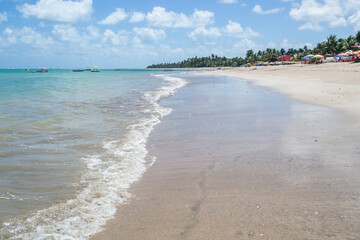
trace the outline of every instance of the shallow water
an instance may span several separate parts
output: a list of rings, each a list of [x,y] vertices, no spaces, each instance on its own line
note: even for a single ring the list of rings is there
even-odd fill
[[[124,201],[130,196],[127,192],[128,187],[141,176],[153,159],[146,158],[147,152],[145,146],[148,135],[152,129],[171,109],[160,107],[157,103],[160,98],[169,96],[186,83],[183,79],[160,75],[155,71],[103,71],[99,73],[84,72],[76,73],[66,70],[51,70],[47,73],[31,73],[20,70],[0,70],[0,220],[3,224],[0,234],[0,238],[27,239],[52,239],[67,238],[82,239],[100,230],[101,226],[114,214],[116,205]]]

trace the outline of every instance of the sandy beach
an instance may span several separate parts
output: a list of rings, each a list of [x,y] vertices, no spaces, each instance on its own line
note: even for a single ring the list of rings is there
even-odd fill
[[[322,105],[344,111],[351,115],[356,115],[360,117],[360,64],[354,63],[325,63],[327,64],[311,65],[300,64],[292,65],[269,66],[261,67],[237,68],[224,68],[220,70],[216,70],[211,73],[213,75],[234,77],[252,80],[257,85],[271,88],[292,98],[309,103]],[[200,74],[205,75],[209,73],[205,72]]]
[[[92,239],[286,239],[298,240],[309,239],[360,239],[360,179],[358,175],[360,168],[360,127],[359,123],[360,103],[359,65],[341,64],[326,64],[313,66],[298,65],[233,69],[226,69],[185,76],[191,83],[181,89],[173,96],[160,102],[161,106],[170,107],[174,110],[153,131],[147,144],[149,155],[156,157],[156,162],[129,191],[133,196],[127,204],[119,206],[115,219],[108,222],[104,231],[96,235]]]

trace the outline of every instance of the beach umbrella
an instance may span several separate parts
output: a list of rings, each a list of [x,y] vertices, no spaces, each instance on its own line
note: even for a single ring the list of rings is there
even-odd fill
[[[351,55],[355,55],[356,53],[350,50],[351,51],[346,52],[345,54]]]
[[[323,56],[321,55],[315,55],[314,58],[323,58]]]
[[[357,52],[352,52],[354,51],[350,50],[345,53],[347,54],[349,54],[347,55],[352,56],[352,60],[356,59],[355,58],[355,53],[357,56]]]
[[[336,56],[345,57],[349,56],[349,55],[345,53],[341,53]]]
[[[312,55],[307,55],[309,56],[305,56],[301,59],[311,59],[315,57]]]

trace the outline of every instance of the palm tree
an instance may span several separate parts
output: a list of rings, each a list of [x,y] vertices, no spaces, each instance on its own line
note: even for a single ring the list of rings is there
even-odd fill
[[[360,31],[358,31],[355,37],[358,44],[360,45]]]
[[[246,61],[250,63],[255,63],[257,61],[257,57],[255,53],[254,55],[254,51],[251,49],[252,50],[248,50],[246,54]]]
[[[350,36],[347,38],[346,39],[347,50],[350,50],[351,48],[351,46],[355,46],[357,42],[356,37],[352,36]]]
[[[342,38],[341,38],[337,41],[336,45],[335,50],[336,48],[336,53],[338,53],[345,52],[348,48],[348,46],[346,40]]]
[[[286,52],[287,51],[283,48],[282,47],[280,51],[281,55],[284,55]]]
[[[305,45],[303,49],[304,49],[304,50],[305,53],[306,55],[309,50],[307,46]]]
[[[322,42],[317,44],[315,48],[313,50],[313,54],[318,54],[325,55],[327,52],[326,46],[326,42],[324,41]]]
[[[280,54],[276,49],[271,49],[270,52],[270,61],[272,62],[277,61],[277,59]]]
[[[337,39],[336,35],[332,35],[332,34],[327,38],[326,45],[326,52],[331,54],[334,55],[338,53],[337,50]]]

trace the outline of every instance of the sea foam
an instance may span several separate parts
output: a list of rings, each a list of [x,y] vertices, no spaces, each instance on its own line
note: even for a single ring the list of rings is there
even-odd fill
[[[146,158],[147,154],[146,143],[149,135],[155,125],[159,123],[164,116],[170,114],[172,109],[159,106],[158,101],[162,98],[171,96],[178,89],[186,85],[187,81],[183,79],[164,75],[153,75],[169,82],[166,86],[159,88],[154,91],[143,93],[142,98],[149,103],[150,107],[144,110],[144,115],[138,119],[136,123],[130,125],[124,139],[106,142],[104,142],[103,147],[106,151],[106,157],[101,155],[92,155],[83,158],[87,166],[87,171],[81,178],[80,186],[82,190],[77,194],[75,198],[65,202],[37,212],[25,219],[19,220],[19,219],[4,223],[3,227],[0,231],[0,239],[87,239],[96,233],[101,231],[108,220],[112,218],[116,211],[116,207],[120,204],[128,201],[131,196],[128,190],[132,183],[139,180],[148,167],[152,166],[155,160],[154,156],[150,163],[146,165]]]

